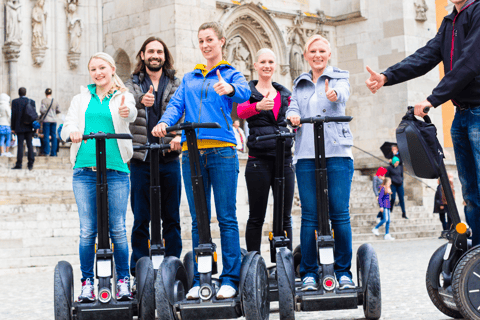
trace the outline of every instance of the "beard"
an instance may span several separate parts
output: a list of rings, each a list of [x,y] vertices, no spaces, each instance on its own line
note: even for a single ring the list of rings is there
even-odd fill
[[[145,60],[145,65],[147,69],[153,72],[157,72],[160,71],[163,66],[165,61],[160,59],[148,59],[150,60]],[[154,61],[158,61],[158,65],[152,65],[151,62]]]

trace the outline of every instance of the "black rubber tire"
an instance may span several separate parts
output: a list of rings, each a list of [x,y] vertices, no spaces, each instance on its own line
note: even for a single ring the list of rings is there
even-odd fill
[[[480,304],[480,295],[479,291],[469,296],[469,290],[475,289],[480,289],[480,278],[472,273],[480,274],[480,246],[473,249],[468,251],[459,261],[455,269],[453,276],[452,284],[454,300],[460,312],[465,319],[469,319],[476,320],[480,319],[480,311],[477,309]]]
[[[158,319],[167,320],[176,320],[173,312],[173,307],[170,303],[167,297],[163,283],[161,272],[163,263],[158,270],[157,277],[155,284],[155,302],[157,313]]]
[[[54,280],[54,308],[55,320],[72,320],[72,311],[68,303],[68,298],[66,295],[62,282],[60,275],[60,272],[57,265],[55,269]]]
[[[300,273],[301,254],[301,249],[300,245],[298,245],[293,252],[294,261],[295,275],[296,278],[301,278]]]
[[[174,280],[172,283],[178,280],[182,283],[183,289],[187,284],[187,274],[181,261],[174,257],[166,257],[158,270],[157,277],[155,281],[155,299],[158,319],[167,320],[175,320],[174,309],[173,305],[178,301],[185,298],[185,290],[182,291],[181,297],[175,297],[171,304],[168,295],[168,290],[175,290],[171,287],[166,287],[164,282],[164,268],[167,272],[172,265],[178,269],[169,272],[172,274],[168,274],[169,279],[165,280],[165,281]]]
[[[431,258],[427,269],[426,278],[426,286],[427,292],[432,302],[439,311],[448,316],[454,318],[463,318],[460,312],[449,307],[445,304],[440,295],[438,289],[439,285],[439,278],[442,271],[443,259],[447,244],[444,244],[435,251]]]
[[[364,314],[366,319],[379,319],[381,316],[381,292],[380,275],[377,256],[370,244],[363,244],[369,249],[363,250],[359,249],[357,253],[357,271],[359,275],[363,272],[360,266],[369,265],[368,276],[363,277],[362,281],[363,281],[364,292],[363,297],[363,306]],[[362,250],[362,254],[358,253]],[[364,262],[359,260],[364,259]],[[360,286],[362,283],[359,283]]]
[[[194,275],[194,268],[193,255],[193,251],[189,251],[184,257],[183,262],[187,275],[188,279],[188,288],[186,288],[187,291],[192,287]]]
[[[155,320],[155,285],[153,264],[151,262],[148,264],[147,275],[143,287],[141,301],[139,301],[139,320]]]
[[[277,282],[279,301],[279,318],[282,320],[295,320],[295,300],[294,302],[295,294],[295,287],[293,287],[293,292],[288,278],[287,271],[282,261],[278,261],[281,259],[277,253]]]
[[[241,299],[242,301],[243,309],[246,320],[265,320],[269,318],[270,304],[268,301],[268,276],[266,266],[263,258],[258,254],[256,254],[252,261],[246,276]]]

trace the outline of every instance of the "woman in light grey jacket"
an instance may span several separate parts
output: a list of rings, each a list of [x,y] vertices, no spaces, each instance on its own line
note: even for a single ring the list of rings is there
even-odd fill
[[[325,125],[325,144],[328,184],[329,210],[331,223],[335,233],[335,273],[341,289],[354,288],[351,271],[352,247],[352,234],[350,222],[349,207],[350,191],[354,168],[352,151],[353,139],[348,123],[336,123],[332,122]],[[299,118],[318,116],[345,116],[345,104],[350,95],[349,72],[327,65],[331,56],[330,45],[326,39],[318,35],[314,35],[307,42],[305,47],[304,56],[311,67],[311,72],[301,74],[295,81],[290,105],[287,111],[286,115],[293,125],[300,125]],[[300,266],[300,272],[303,280],[302,291],[318,290],[318,269],[315,238],[315,232],[318,228],[316,194],[314,137],[312,124],[304,124],[297,130],[294,157],[296,168],[297,183],[303,187],[298,189],[302,207],[301,240],[302,259]]]
[[[10,125],[11,119],[11,115],[10,98],[7,94],[3,93],[0,96],[0,142],[1,156],[14,157],[9,151],[10,144],[11,140],[11,129]]]

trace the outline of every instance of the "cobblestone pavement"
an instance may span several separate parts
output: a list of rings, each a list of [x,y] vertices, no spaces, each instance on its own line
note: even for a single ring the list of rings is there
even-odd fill
[[[425,288],[425,273],[430,257],[437,248],[445,242],[442,240],[431,239],[425,240],[383,242],[373,243],[379,259],[382,290],[382,319],[402,319],[431,320],[450,319],[437,310],[430,301]],[[42,320],[53,319],[53,270],[46,271],[42,269],[37,271],[33,270],[25,274],[5,274],[0,276],[0,282],[4,291],[2,305],[1,319],[37,319]],[[333,319],[337,320],[358,319],[364,319],[363,310],[361,308],[354,310],[343,310],[324,312],[296,313],[296,319],[304,320],[311,319]],[[269,319],[278,319],[278,313],[272,313]],[[75,275],[81,275],[77,266],[74,270]],[[358,246],[354,246],[355,253]]]

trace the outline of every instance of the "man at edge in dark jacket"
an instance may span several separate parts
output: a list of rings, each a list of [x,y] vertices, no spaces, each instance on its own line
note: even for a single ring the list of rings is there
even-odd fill
[[[463,197],[466,202],[466,217],[472,230],[472,246],[480,245],[480,141],[477,136],[480,128],[480,0],[450,0],[454,5],[453,12],[445,17],[435,37],[424,46],[411,55],[380,74],[366,67],[371,77],[365,81],[367,86],[374,94],[384,85],[394,85],[420,76],[425,74],[443,61],[445,74],[443,78],[427,99],[415,105],[415,115],[422,117],[426,115],[423,111],[425,107],[436,107],[450,100],[457,107],[451,129],[451,133],[459,176],[462,186]]]
[[[28,155],[27,157],[28,161],[27,166],[29,170],[33,170],[33,165],[35,160],[34,155],[34,151],[32,141],[34,132],[32,124],[28,124],[23,121],[23,118],[26,106],[30,103],[30,105],[35,109],[35,101],[32,100],[26,97],[26,88],[22,87],[18,89],[19,98],[12,100],[12,105],[11,128],[13,134],[14,132],[17,136],[17,160],[16,165],[11,169],[21,169],[24,150],[23,144],[25,140],[28,150]]]
[[[157,37],[149,37],[143,44],[137,55],[137,65],[130,79],[126,81],[125,85],[134,96],[138,113],[136,120],[130,125],[134,145],[142,145],[146,143],[160,143],[159,138],[155,137],[150,133],[165,111],[169,101],[180,84],[180,80],[176,78],[173,66],[174,61],[165,43]],[[160,175],[162,224],[166,248],[166,256],[173,256],[180,257],[182,246],[179,211],[181,196],[181,179],[179,155],[181,135],[164,137],[164,143],[170,143],[172,149],[160,155],[159,171]],[[130,266],[132,275],[135,276],[136,263],[141,257],[149,255],[148,241],[150,238],[149,234],[150,212],[150,156],[146,150],[135,150],[130,164],[131,176],[131,205],[134,216],[134,222],[131,239],[132,245],[132,253]]]

